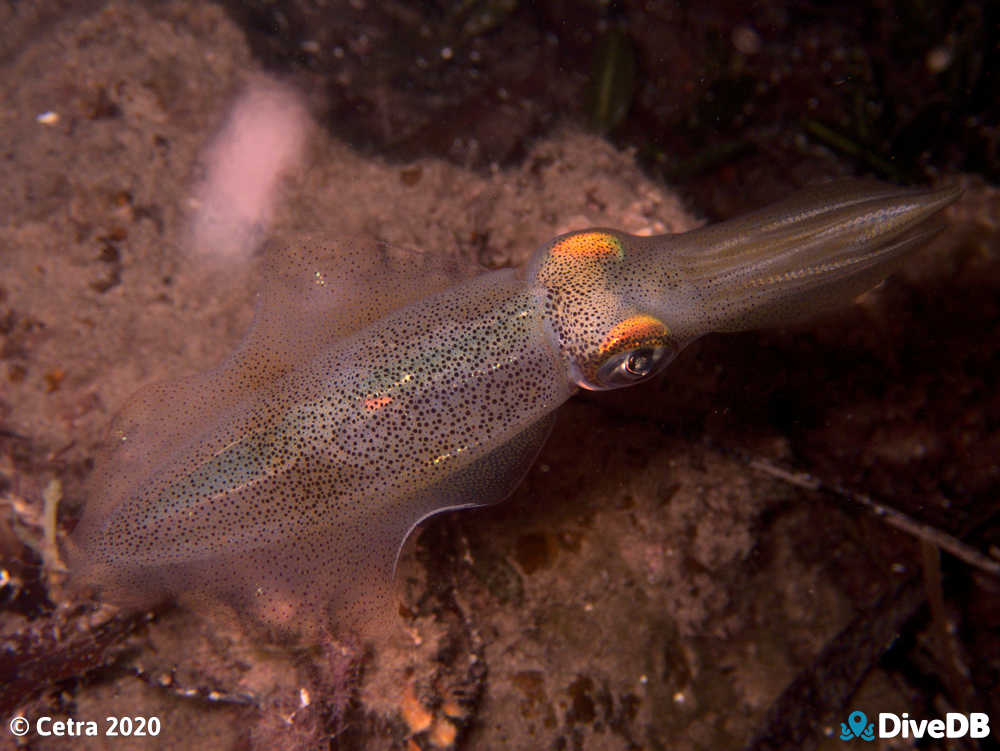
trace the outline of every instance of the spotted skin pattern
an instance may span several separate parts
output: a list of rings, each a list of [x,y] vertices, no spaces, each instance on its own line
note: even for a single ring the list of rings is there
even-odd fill
[[[275,629],[309,637],[350,630],[365,634],[392,621],[392,581],[397,555],[407,536],[422,519],[445,510],[494,503],[508,495],[523,477],[549,432],[553,411],[579,388],[612,389],[654,377],[684,346],[703,334],[793,321],[845,302],[877,283],[911,250],[935,233],[928,219],[958,196],[957,190],[919,191],[853,181],[823,185],[754,215],[680,235],[638,237],[605,228],[564,234],[539,249],[526,269],[497,271],[451,285],[446,273],[415,273],[378,247],[304,248],[269,252],[254,325],[237,351],[212,371],[173,383],[153,385],[135,395],[112,425],[110,447],[98,461],[83,518],[69,545],[72,566],[80,580],[99,586],[109,599],[140,606],[174,595],[234,612]]]

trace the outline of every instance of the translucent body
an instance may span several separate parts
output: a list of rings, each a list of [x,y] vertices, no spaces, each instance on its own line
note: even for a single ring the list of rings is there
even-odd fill
[[[642,238],[602,229],[566,234],[541,247],[526,270],[493,272],[449,287],[439,278],[400,271],[371,249],[335,248],[336,274],[325,270],[332,256],[324,249],[271,253],[254,326],[239,349],[213,372],[139,391],[112,426],[112,446],[100,463],[70,554],[81,578],[100,585],[111,599],[144,604],[173,594],[228,605],[276,627],[313,634],[329,629],[366,629],[390,617],[393,568],[404,539],[420,520],[444,510],[496,502],[514,489],[547,437],[553,411],[579,388],[616,388],[655,376],[683,346],[703,334],[792,321],[848,300],[880,280],[898,259],[933,232],[924,220],[957,197],[957,190],[907,191],[876,184],[849,182],[820,187],[762,213],[682,235]]]

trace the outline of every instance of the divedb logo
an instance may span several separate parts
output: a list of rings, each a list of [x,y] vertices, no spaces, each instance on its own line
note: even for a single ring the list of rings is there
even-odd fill
[[[853,710],[845,722],[841,723],[840,739],[844,741],[858,740],[872,741],[876,738],[899,738],[920,739],[926,737],[934,739],[985,738],[990,734],[989,717],[986,713],[947,713],[944,719],[916,720],[909,717],[908,712],[901,715],[884,712],[879,714],[877,720],[877,736],[875,731],[876,723],[870,721],[864,712]]]

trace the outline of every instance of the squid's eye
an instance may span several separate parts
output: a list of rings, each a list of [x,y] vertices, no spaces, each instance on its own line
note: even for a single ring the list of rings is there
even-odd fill
[[[664,346],[638,348],[616,354],[608,358],[597,370],[596,379],[602,387],[609,388],[632,385],[657,373],[672,359],[675,353],[672,348]]]

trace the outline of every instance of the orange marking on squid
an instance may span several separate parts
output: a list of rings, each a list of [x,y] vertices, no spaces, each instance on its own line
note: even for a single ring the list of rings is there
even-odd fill
[[[620,240],[612,235],[602,232],[588,232],[584,231],[572,234],[556,242],[550,250],[552,256],[565,256],[581,258],[599,258],[611,256],[620,259],[624,257],[624,249]]]
[[[382,395],[384,396],[366,398],[363,403],[364,407],[369,411],[374,412],[388,405],[393,401],[393,397]]]
[[[640,314],[631,317],[613,327],[602,341],[600,348],[602,352],[615,352],[647,345],[661,345],[669,335],[669,329],[662,321],[650,315]]]

